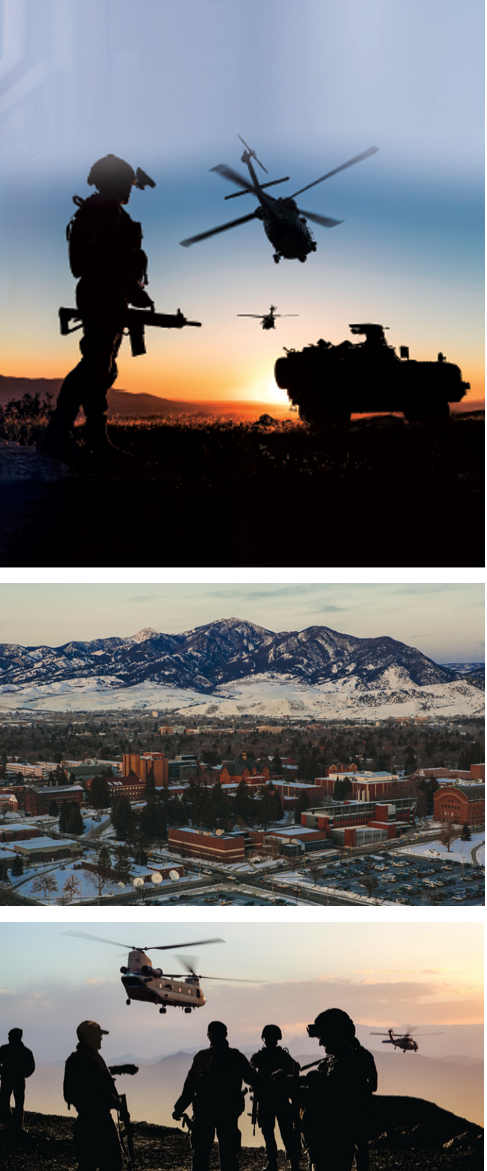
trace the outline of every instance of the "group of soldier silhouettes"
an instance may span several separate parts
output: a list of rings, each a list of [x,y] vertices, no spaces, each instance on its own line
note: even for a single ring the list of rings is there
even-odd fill
[[[208,1025],[209,1047],[196,1053],[173,1112],[173,1119],[186,1121],[190,1129],[194,1171],[209,1171],[210,1157],[216,1133],[221,1171],[238,1171],[241,1136],[237,1120],[245,1111],[248,1086],[253,1096],[252,1117],[262,1131],[267,1155],[267,1171],[277,1171],[277,1150],[275,1128],[277,1122],[291,1171],[299,1171],[301,1154],[306,1151],[311,1171],[350,1171],[354,1160],[357,1171],[368,1171],[367,1120],[369,1101],[378,1086],[374,1057],[356,1040],[353,1020],[339,1008],[325,1010],[306,1028],[309,1036],[317,1039],[327,1055],[304,1074],[287,1049],[279,1045],[282,1035],[279,1025],[269,1024],[262,1029],[263,1047],[248,1060],[238,1049],[229,1047],[226,1025],[216,1020]],[[93,1021],[83,1021],[77,1028],[78,1046],[65,1063],[64,1100],[75,1107],[78,1116],[74,1124],[74,1145],[79,1171],[122,1171],[125,1158],[111,1111],[120,1111],[121,1100],[111,1074],[119,1072],[136,1072],[137,1067],[107,1067],[99,1051],[106,1031]],[[22,1029],[13,1029],[9,1034],[9,1044],[0,1047],[0,1122],[11,1127],[22,1128],[25,1080],[34,1070],[33,1054],[22,1044]],[[184,1113],[192,1105],[192,1119]],[[14,1094],[13,1112],[9,1103]]]

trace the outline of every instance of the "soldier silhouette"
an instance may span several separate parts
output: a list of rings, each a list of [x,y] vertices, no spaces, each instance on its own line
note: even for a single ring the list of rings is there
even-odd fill
[[[326,1049],[327,1057],[319,1064],[318,1069],[306,1075],[300,1098],[304,1107],[303,1128],[311,1165],[318,1171],[350,1171],[355,1153],[357,1171],[367,1171],[369,1164],[368,1150],[366,1142],[366,1114],[371,1095],[377,1088],[377,1074],[373,1056],[355,1039],[355,1027],[349,1015],[338,1009],[330,1009],[322,1013],[307,1027],[308,1035],[319,1039],[319,1044]]]
[[[192,1102],[194,1119],[191,1134],[191,1141],[193,1149],[193,1171],[208,1171],[212,1146],[216,1132],[218,1140],[221,1171],[238,1171],[238,1154],[241,1143],[241,1135],[237,1122],[245,1107],[242,1081],[254,1086],[257,1078],[245,1056],[238,1050],[228,1047],[227,1028],[222,1022],[214,1021],[209,1024],[207,1033],[210,1047],[197,1053],[185,1081],[182,1093],[175,1104],[173,1118],[178,1121],[188,1105]]]
[[[121,1171],[123,1161],[117,1130],[109,1112],[120,1107],[120,1100],[112,1077],[99,1051],[103,1035],[108,1035],[108,1030],[102,1030],[99,1024],[93,1021],[84,1021],[77,1027],[78,1044],[76,1050],[66,1060],[63,1091],[68,1106],[74,1105],[78,1113],[74,1126],[74,1145],[80,1171]]]
[[[142,236],[141,225],[133,221],[122,206],[129,202],[132,186],[156,185],[142,172],[137,172],[124,160],[110,154],[95,162],[86,181],[97,188],[97,192],[84,200],[74,197],[79,208],[67,230],[69,242],[71,271],[78,280],[76,302],[83,320],[83,337],[80,343],[81,360],[65,379],[60,390],[55,411],[37,449],[43,454],[69,458],[77,449],[71,438],[71,430],[81,405],[86,416],[85,435],[88,448],[97,455],[111,452],[106,432],[107,392],[117,378],[116,358],[122,339],[125,315],[128,305],[154,309],[153,303],[145,291],[147,258],[141,247]]]
[[[278,1025],[270,1024],[264,1027],[261,1036],[265,1046],[252,1056],[251,1065],[258,1074],[257,1099],[257,1121],[264,1137],[268,1162],[266,1171],[277,1171],[277,1147],[275,1137],[275,1125],[277,1120],[287,1156],[291,1163],[291,1171],[298,1171],[301,1146],[300,1133],[296,1125],[294,1108],[290,1101],[293,1096],[293,1087],[291,1079],[295,1079],[297,1088],[297,1079],[300,1067],[291,1057],[288,1050],[278,1045],[283,1035]]]
[[[19,1028],[12,1028],[8,1034],[8,1044],[0,1046],[0,1075],[1,1079],[0,1100],[0,1121],[6,1126],[21,1130],[23,1125],[23,1111],[25,1096],[25,1079],[33,1074],[36,1066],[32,1052],[22,1043],[23,1030]],[[12,1094],[14,1099],[14,1109],[11,1111],[10,1102]]]

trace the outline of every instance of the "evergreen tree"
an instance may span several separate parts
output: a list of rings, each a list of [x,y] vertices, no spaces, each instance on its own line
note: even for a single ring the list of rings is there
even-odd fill
[[[309,805],[309,799],[307,794],[304,790],[299,797],[296,803],[294,810],[294,818],[295,824],[300,825],[301,823],[301,813],[307,809]]]
[[[67,832],[76,835],[81,835],[84,831],[84,825],[80,809],[77,802],[73,801],[71,804],[67,826]]]
[[[67,827],[69,819],[70,809],[71,803],[67,801],[63,801],[60,809],[59,822],[59,829],[61,833],[67,832]]]
[[[59,808],[58,804],[56,800],[52,800],[49,805],[49,810],[48,808],[49,815],[55,817],[59,816]]]
[[[108,808],[111,798],[111,794],[107,779],[105,775],[99,774],[92,779],[90,790],[91,803],[96,810]]]
[[[352,783],[350,777],[346,777],[342,779],[338,779],[335,783],[334,791],[333,795],[335,800],[346,800],[348,794],[352,792]]]
[[[462,828],[461,839],[463,841],[471,841],[471,832],[468,823],[465,823]]]
[[[278,774],[282,774],[282,762],[281,758],[277,749],[276,750],[274,757],[271,763],[271,772]]]
[[[115,854],[115,864],[114,869],[118,880],[127,883],[130,878],[130,865],[131,861],[128,849],[123,845],[116,847]]]
[[[11,872],[14,877],[20,877],[23,873],[23,864],[21,856],[17,854],[11,868]]]
[[[130,840],[135,832],[136,824],[136,817],[131,805],[128,797],[122,795],[116,799],[113,805],[111,813],[111,822],[116,832],[117,840]]]
[[[152,764],[148,771],[146,779],[146,788],[145,792],[146,800],[150,801],[154,800],[156,796],[155,789],[154,768]]]

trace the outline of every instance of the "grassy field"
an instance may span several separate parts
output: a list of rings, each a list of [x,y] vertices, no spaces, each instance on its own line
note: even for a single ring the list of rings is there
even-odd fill
[[[282,566],[479,566],[483,565],[483,475],[484,439],[482,414],[475,412],[434,424],[408,424],[398,416],[375,416],[314,433],[298,421],[246,424],[212,419],[124,420],[109,426],[110,439],[121,452],[97,463],[81,454],[79,464],[47,477],[46,466],[56,463],[35,455],[32,444],[44,425],[44,420],[14,436],[7,434],[0,449],[0,557],[2,566],[115,566],[119,565]],[[9,470],[2,472],[2,452],[10,461],[9,467],[30,453],[27,473],[16,478]],[[76,428],[82,445],[83,427]]]

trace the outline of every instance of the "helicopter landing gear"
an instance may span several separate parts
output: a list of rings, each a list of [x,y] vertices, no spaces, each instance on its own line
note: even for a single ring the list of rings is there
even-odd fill
[[[130,1006],[131,1002],[131,1000],[129,999],[126,1000],[126,1005],[129,1006]]]
[[[274,261],[277,265],[279,262],[281,257],[279,253],[274,253],[273,256]]]
[[[190,1014],[192,1010],[191,1009],[189,1006],[186,1006],[184,1009],[184,1011],[185,1013]]]
[[[161,1006],[159,1009],[159,1013],[161,1014],[165,1014],[166,1012],[167,1011],[165,1006]]]

